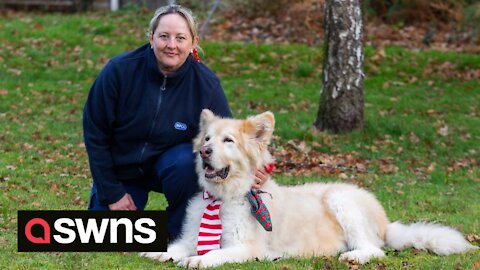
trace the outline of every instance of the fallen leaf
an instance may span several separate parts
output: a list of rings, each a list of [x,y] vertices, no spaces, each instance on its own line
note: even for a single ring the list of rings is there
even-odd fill
[[[440,135],[445,137],[448,136],[448,132],[449,130],[447,125],[446,125],[442,127],[437,130],[437,133]]]
[[[435,169],[436,165],[435,161],[434,163],[432,163],[428,166],[427,171],[428,173],[432,173]]]
[[[73,200],[73,204],[76,205],[80,205],[85,206],[87,205],[87,201],[86,203],[84,200],[82,200],[80,196],[78,196]]]
[[[480,260],[476,260],[471,267],[470,270],[475,270],[480,268]]]
[[[465,238],[470,242],[480,241],[480,236],[475,234],[467,234]]]
[[[413,144],[417,144],[420,140],[416,134],[412,132],[409,137],[411,143]]]
[[[53,193],[54,191],[55,193],[58,188],[58,185],[56,183],[52,183],[50,187],[49,191]]]

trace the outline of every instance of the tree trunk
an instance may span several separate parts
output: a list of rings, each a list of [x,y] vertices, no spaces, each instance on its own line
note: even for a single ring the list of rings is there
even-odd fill
[[[326,44],[324,54],[324,59],[322,79],[323,83],[317,116],[314,127],[321,131],[327,130],[337,133],[344,133],[363,128],[363,109],[364,105],[363,96],[363,65],[364,61],[363,42],[363,28],[361,11],[359,0],[325,0],[325,17],[324,21]]]

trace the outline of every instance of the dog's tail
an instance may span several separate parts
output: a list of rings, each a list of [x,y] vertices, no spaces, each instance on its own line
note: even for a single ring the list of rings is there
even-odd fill
[[[422,222],[405,225],[397,221],[388,225],[386,233],[386,245],[395,249],[399,250],[410,247],[422,250],[428,250],[440,255],[445,255],[464,252],[470,249],[478,249],[479,247],[473,245],[468,242],[459,231],[452,228],[433,223],[428,223]]]

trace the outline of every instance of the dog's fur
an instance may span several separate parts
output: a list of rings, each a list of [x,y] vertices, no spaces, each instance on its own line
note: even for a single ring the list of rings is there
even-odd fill
[[[194,149],[197,153],[196,164],[200,186],[223,202],[220,212],[222,226],[221,249],[211,251],[201,256],[196,256],[196,247],[200,221],[207,203],[200,194],[193,198],[188,207],[181,237],[169,246],[167,252],[142,253],[147,257],[162,261],[172,260],[185,267],[209,267],[231,262],[242,262],[254,259],[271,259],[294,256],[334,256],[341,252],[339,259],[365,263],[375,257],[382,257],[386,254],[381,248],[386,245],[396,249],[411,247],[418,249],[427,249],[441,255],[463,252],[469,249],[478,248],[467,242],[459,232],[451,228],[431,223],[418,223],[405,225],[398,222],[390,223],[383,208],[372,194],[365,190],[353,185],[341,183],[311,183],[298,186],[279,186],[272,180],[267,181],[261,189],[267,192],[261,196],[271,214],[273,230],[266,232],[251,214],[249,205],[244,196],[251,188],[255,178],[254,171],[271,162],[272,158],[267,148],[273,133],[274,117],[272,113],[268,112],[243,120],[223,119],[214,116],[212,112],[205,110],[201,113],[200,132],[194,141]],[[218,172],[226,168],[230,168],[225,180],[220,175],[212,178],[212,171]],[[205,155],[205,149],[211,149],[209,153]]]

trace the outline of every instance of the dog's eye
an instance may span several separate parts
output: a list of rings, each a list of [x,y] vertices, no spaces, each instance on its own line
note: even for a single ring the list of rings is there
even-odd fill
[[[229,138],[225,138],[224,141],[226,143],[231,142],[235,142],[233,140]]]
[[[209,135],[208,137],[207,135],[205,138],[205,141],[209,141],[210,139]]]

